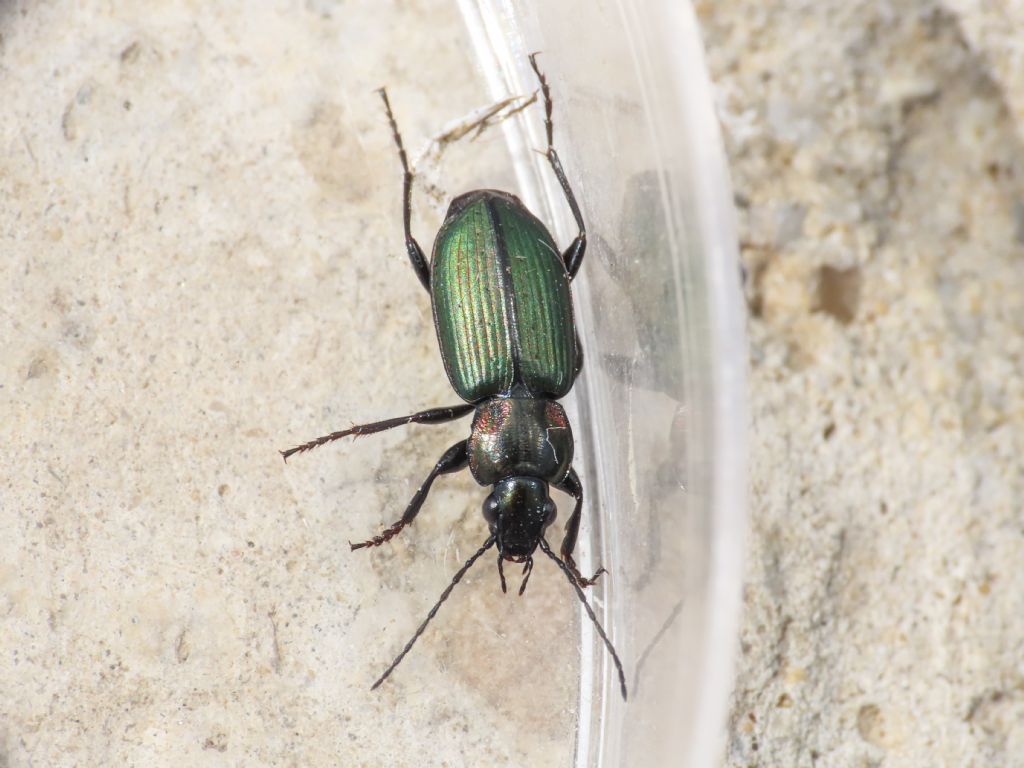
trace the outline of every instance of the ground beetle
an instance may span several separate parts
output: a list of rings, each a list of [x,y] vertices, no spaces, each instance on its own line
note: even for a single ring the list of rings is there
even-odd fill
[[[385,89],[379,90],[403,168],[403,217],[406,249],[414,271],[431,295],[433,319],[445,368],[451,385],[465,403],[338,431],[282,452],[284,458],[347,436],[372,434],[409,423],[438,424],[475,413],[469,437],[448,449],[416,492],[401,519],[370,540],[352,545],[352,550],[384,544],[415,520],[437,476],[469,468],[477,483],[493,487],[482,508],[491,533],[479,550],[465,562],[403,650],[372,687],[377,688],[404,658],[461,578],[485,552],[495,545],[501,588],[506,591],[503,561],[523,563],[522,595],[533,567],[533,553],[538,546],[566,575],[617,667],[622,696],[627,697],[622,664],[581,589],[593,584],[603,569],[587,580],[579,572],[572,557],[580,527],[583,496],[581,481],[571,465],[574,445],[567,415],[557,400],[568,393],[582,367],[583,357],[574,322],[570,284],[581,266],[587,242],[583,218],[552,142],[552,102],[549,86],[533,55],[529,57],[544,97],[547,156],[580,232],[561,256],[548,229],[512,194],[495,190],[475,190],[454,198],[435,241],[430,265],[410,230],[413,175]],[[574,497],[576,504],[568,522],[558,557],[543,536],[555,519],[557,510],[549,495],[550,485]]]

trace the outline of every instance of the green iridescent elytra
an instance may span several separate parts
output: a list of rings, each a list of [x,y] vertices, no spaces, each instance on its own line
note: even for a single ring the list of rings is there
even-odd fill
[[[452,387],[465,401],[473,403],[498,395],[562,397],[570,390],[580,364],[567,269],[548,230],[514,195],[492,190],[477,190],[455,199],[435,240],[432,257],[430,286],[435,324],[442,358]]]

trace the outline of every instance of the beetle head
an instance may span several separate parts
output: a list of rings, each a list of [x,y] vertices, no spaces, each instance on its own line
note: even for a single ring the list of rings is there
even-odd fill
[[[543,535],[545,529],[556,519],[556,506],[549,496],[547,483],[540,479],[527,477],[511,477],[498,482],[483,504],[483,514],[489,525],[491,533],[495,535],[500,559],[516,562],[526,562],[531,556]]]

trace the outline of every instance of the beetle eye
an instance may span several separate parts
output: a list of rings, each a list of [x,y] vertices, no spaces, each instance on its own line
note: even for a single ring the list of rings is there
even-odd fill
[[[483,516],[488,523],[493,525],[497,523],[498,513],[498,504],[493,495],[489,495],[485,500],[482,507]]]
[[[545,509],[545,527],[549,526],[555,521],[557,514],[557,508],[553,501],[548,500],[545,504],[544,511]]]

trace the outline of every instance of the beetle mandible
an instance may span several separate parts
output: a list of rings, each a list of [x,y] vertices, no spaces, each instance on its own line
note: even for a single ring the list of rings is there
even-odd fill
[[[568,419],[558,400],[568,394],[584,362],[573,314],[570,283],[580,269],[586,248],[586,232],[581,212],[553,144],[552,96],[534,53],[528,58],[543,93],[547,147],[545,154],[563,191],[580,233],[560,255],[548,229],[511,193],[489,189],[471,191],[454,198],[435,240],[429,265],[411,230],[411,199],[413,176],[385,88],[379,90],[403,169],[403,217],[406,251],[415,273],[430,294],[440,351],[451,386],[466,403],[353,427],[324,436],[282,452],[283,459],[345,437],[367,435],[410,423],[440,424],[474,413],[470,436],[448,448],[416,492],[401,518],[374,538],[351,545],[352,550],[383,545],[415,520],[436,477],[468,468],[478,484],[493,487],[481,510],[491,533],[483,544],[462,566],[405,647],[373,686],[375,690],[402,661],[463,576],[483,554],[496,545],[501,591],[507,591],[503,562],[524,563],[520,595],[524,593],[537,547],[557,565],[570,582],[615,663],[624,700],[627,691],[621,661],[581,589],[593,585],[604,569],[585,579],[572,559],[581,522],[583,487],[572,463],[574,443]],[[551,485],[575,498],[558,556],[552,550],[543,535],[556,518],[556,508],[548,493]]]

